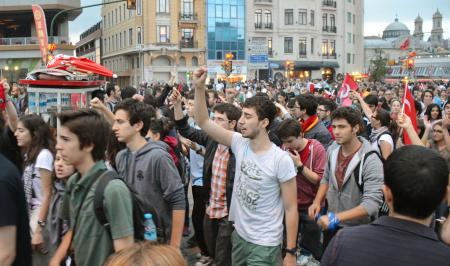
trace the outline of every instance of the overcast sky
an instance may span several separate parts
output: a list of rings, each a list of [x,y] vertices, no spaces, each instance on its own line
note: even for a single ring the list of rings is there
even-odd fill
[[[364,36],[375,35],[381,35],[385,27],[394,20],[397,14],[399,20],[408,26],[412,34],[414,30],[414,20],[419,13],[423,20],[423,30],[425,34],[425,38],[428,38],[430,32],[432,27],[432,16],[438,7],[443,17],[444,38],[450,38],[450,0],[365,0],[365,14]],[[79,36],[82,32],[98,22],[101,18],[100,15],[101,7],[92,7],[84,10],[80,16],[75,21],[71,22],[69,27],[71,41],[75,43],[79,40]],[[102,2],[100,0],[81,0],[81,5],[89,5]],[[173,1],[180,1],[178,0],[170,0]]]

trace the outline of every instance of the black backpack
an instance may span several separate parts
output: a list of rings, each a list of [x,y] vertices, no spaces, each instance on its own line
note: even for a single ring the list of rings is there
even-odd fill
[[[137,193],[122,179],[119,176],[116,172],[107,170],[100,178],[97,185],[94,196],[94,211],[97,219],[109,232],[110,226],[105,214],[103,203],[103,198],[105,189],[110,181],[117,179],[122,181],[126,185],[129,190],[131,194],[133,205],[133,219],[134,235],[134,239],[138,241],[143,241],[144,239],[145,226],[144,225],[144,214],[148,213],[152,214],[152,218],[157,230],[158,242],[166,242],[165,228],[164,223],[161,221],[157,211],[152,207],[148,210],[145,209],[141,201],[137,196]]]
[[[380,143],[380,140],[383,135],[387,135],[391,136],[391,137],[393,141],[393,150],[397,149],[396,148],[396,143],[394,139],[391,134],[387,131],[385,131],[381,133],[377,136],[376,142],[377,141],[378,148],[380,152],[381,155],[381,147],[379,143]],[[381,159],[383,163],[384,161],[384,160],[381,156],[380,159]]]
[[[353,173],[354,177],[354,180],[358,187],[361,193],[363,193],[364,189],[364,180],[361,175],[362,168],[364,164],[364,163],[371,154],[376,154],[383,164],[384,160],[377,151],[373,150],[364,154],[362,159],[356,166]],[[380,207],[378,216],[382,216],[387,215],[389,212],[389,208],[387,204],[384,200],[384,194],[383,197],[383,201]]]

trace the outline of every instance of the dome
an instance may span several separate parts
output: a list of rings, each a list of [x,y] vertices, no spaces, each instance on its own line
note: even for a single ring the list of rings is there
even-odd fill
[[[433,18],[442,18],[442,14],[438,11],[440,10],[438,8],[437,11],[433,14]]]
[[[398,18],[396,18],[394,22],[388,25],[383,32],[383,39],[392,38],[396,38],[400,36],[406,35],[410,35],[410,31],[406,25],[398,21]]]
[[[387,26],[384,31],[409,31],[408,27],[404,24],[398,21],[397,17],[395,20],[395,21]]]

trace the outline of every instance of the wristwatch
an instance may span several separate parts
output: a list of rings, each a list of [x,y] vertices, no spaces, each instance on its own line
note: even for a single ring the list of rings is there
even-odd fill
[[[291,254],[292,256],[296,256],[297,254],[297,248],[295,247],[290,249],[286,248],[284,250],[285,252]]]
[[[48,221],[42,220],[44,221],[38,220],[37,222],[40,227],[45,227],[47,222]]]
[[[302,165],[297,167],[297,173],[303,174],[303,171],[305,166],[302,164]]]

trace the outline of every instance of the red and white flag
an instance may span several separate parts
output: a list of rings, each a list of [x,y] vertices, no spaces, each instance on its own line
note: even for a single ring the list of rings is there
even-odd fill
[[[413,96],[408,86],[408,82],[405,82],[404,94],[403,105],[403,113],[408,116],[410,118],[414,128],[417,132],[417,121],[415,105]],[[408,145],[413,144],[405,130],[403,136],[404,138],[404,144]]]
[[[401,44],[400,46],[400,50],[406,50],[408,49],[410,45],[410,40],[408,36]]]
[[[42,59],[44,65],[47,64],[48,46],[48,39],[46,23],[45,14],[41,6],[34,4],[36,5],[32,5],[32,10],[34,17],[36,31],[36,35],[38,40]]]
[[[348,73],[347,73],[344,80],[342,85],[337,95],[340,100],[341,107],[342,106],[351,106],[352,102],[350,98],[349,99],[349,94],[350,90],[358,91],[358,86],[357,84]]]

